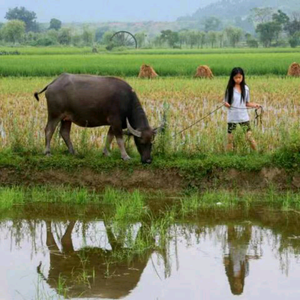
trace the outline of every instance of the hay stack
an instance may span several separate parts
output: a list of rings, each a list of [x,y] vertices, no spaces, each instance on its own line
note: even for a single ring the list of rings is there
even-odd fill
[[[300,77],[300,64],[295,62],[294,62],[289,66],[288,73],[287,75],[289,76]]]
[[[141,78],[147,78],[151,79],[157,77],[158,75],[153,68],[149,65],[144,64],[140,67],[140,71],[138,77]]]
[[[212,79],[214,77],[212,72],[210,68],[208,66],[204,65],[198,67],[196,73],[194,77],[207,78]]]

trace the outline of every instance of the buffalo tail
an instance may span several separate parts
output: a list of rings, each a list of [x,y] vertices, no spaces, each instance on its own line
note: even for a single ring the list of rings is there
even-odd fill
[[[34,94],[34,98],[35,97],[38,102],[39,100],[39,99],[38,95],[42,93],[47,90],[47,89],[49,85],[47,85],[44,89],[39,92],[35,92]]]

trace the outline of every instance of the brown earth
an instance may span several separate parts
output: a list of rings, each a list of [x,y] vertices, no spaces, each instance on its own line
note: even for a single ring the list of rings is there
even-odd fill
[[[137,169],[131,172],[116,169],[111,171],[102,172],[98,172],[88,169],[80,169],[70,172],[63,170],[48,170],[40,171],[28,169],[19,170],[10,168],[0,168],[0,185],[10,186],[17,185],[27,186],[42,185],[60,186],[65,185],[76,187],[87,187],[85,188],[101,191],[108,186],[129,190],[138,189],[148,192],[156,192],[161,191],[168,194],[175,194],[191,187],[201,190],[210,189],[230,189],[255,190],[266,189],[273,186],[280,190],[300,190],[300,173],[289,173],[283,169],[273,168],[264,168],[260,171],[241,171],[234,169],[215,169],[203,176],[192,176],[186,172],[182,173],[176,169],[154,170]]]

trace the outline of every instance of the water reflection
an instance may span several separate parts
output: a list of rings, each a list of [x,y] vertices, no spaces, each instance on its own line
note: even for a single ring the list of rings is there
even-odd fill
[[[134,233],[135,237],[134,241],[139,241],[139,243],[146,243],[147,235],[143,226],[136,226],[116,236],[111,227],[104,222],[103,223],[106,234],[107,241],[103,242],[101,247],[84,247],[74,250],[72,235],[76,221],[69,222],[61,238],[58,238],[60,244],[60,248],[54,237],[57,232],[50,221],[46,221],[46,244],[49,251],[50,261],[50,268],[48,276],[44,276],[41,270],[42,263],[37,267],[38,272],[47,282],[52,288],[56,289],[59,294],[70,297],[77,297],[81,295],[85,297],[95,297],[117,299],[125,296],[136,287],[153,251],[147,240],[148,248],[141,254],[132,252],[132,240],[128,240]],[[126,241],[131,247],[126,246]],[[153,239],[152,243],[156,242]]]
[[[227,238],[228,252],[226,251],[224,258],[224,264],[230,287],[232,294],[236,295],[240,295],[243,293],[245,281],[245,277],[249,275],[249,259],[258,259],[260,255],[249,255],[249,244],[251,239],[252,227],[250,224],[244,225],[231,225],[233,224],[227,226]]]
[[[42,218],[14,219],[0,222],[0,278],[2,282],[0,290],[0,299],[63,299],[67,298],[144,299],[197,299],[207,295],[207,299],[231,299],[232,295],[254,299],[260,294],[267,298],[273,290],[272,299],[298,299],[300,295],[297,282],[300,275],[299,255],[300,251],[299,222],[299,215],[277,212],[263,211],[244,214],[238,211],[226,215],[213,213],[200,215],[198,219],[170,224],[163,230],[154,227],[152,223],[117,224],[109,220],[76,220],[71,217]],[[11,280],[6,276],[12,272]]]

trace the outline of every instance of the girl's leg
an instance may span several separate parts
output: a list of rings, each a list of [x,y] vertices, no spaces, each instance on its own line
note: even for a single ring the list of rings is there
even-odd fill
[[[234,146],[233,142],[234,138],[232,132],[233,131],[236,129],[236,124],[234,123],[228,123],[228,127],[227,134],[228,132],[227,139],[227,145],[226,150],[228,151],[232,151],[234,150]]]
[[[250,131],[249,130],[246,134],[246,139],[249,143],[251,148],[256,151],[257,149],[257,144],[253,137],[252,136],[252,132]]]
[[[232,133],[228,133],[227,138],[227,145],[226,150],[228,151],[232,151],[234,150],[233,139],[233,135]]]

